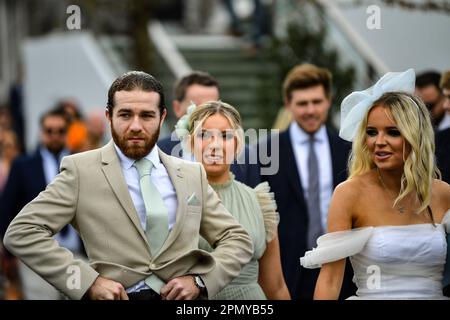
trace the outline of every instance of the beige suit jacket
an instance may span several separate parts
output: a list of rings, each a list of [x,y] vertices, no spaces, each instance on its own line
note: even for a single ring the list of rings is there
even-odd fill
[[[241,227],[223,205],[207,181],[205,172],[201,164],[188,162],[159,152],[160,159],[166,168],[176,191],[178,204],[175,224],[159,253],[155,256],[151,256],[146,236],[128,190],[112,140],[108,145],[99,149],[65,157],[61,165],[61,172],[47,188],[21,210],[9,226],[4,239],[5,247],[55,287],[72,299],[81,299],[98,275],[117,281],[127,288],[146,278],[153,273],[166,282],[171,279],[185,274],[200,274],[205,282],[209,297],[213,296],[240,273],[241,267],[249,261],[253,253],[252,242],[245,230]],[[68,223],[72,224],[82,238],[90,263],[74,259],[72,253],[59,245],[52,237]],[[199,235],[204,237],[216,250],[211,254],[198,249]]]

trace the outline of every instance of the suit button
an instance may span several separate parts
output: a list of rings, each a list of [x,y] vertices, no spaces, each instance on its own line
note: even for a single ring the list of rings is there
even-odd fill
[[[156,267],[155,264],[151,263],[150,265],[150,269],[154,269]]]

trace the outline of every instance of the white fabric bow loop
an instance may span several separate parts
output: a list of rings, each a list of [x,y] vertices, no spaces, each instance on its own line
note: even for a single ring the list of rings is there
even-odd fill
[[[364,117],[368,109],[372,106],[374,102],[387,92],[404,92],[413,93],[415,89],[415,74],[414,69],[410,68],[404,72],[388,72],[373,86],[365,90],[353,92],[344,99],[341,104],[341,125],[339,135],[342,138],[348,141],[352,141],[360,124]]]

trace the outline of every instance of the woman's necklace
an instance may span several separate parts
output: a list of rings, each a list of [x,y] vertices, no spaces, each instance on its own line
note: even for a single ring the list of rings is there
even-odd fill
[[[382,185],[384,190],[389,194],[389,191],[386,186],[380,172],[378,166],[377,169],[378,177]],[[405,207],[399,204],[397,204],[397,208],[396,208],[399,212],[399,213],[403,214],[405,211]],[[394,202],[395,200],[395,195],[394,193]]]

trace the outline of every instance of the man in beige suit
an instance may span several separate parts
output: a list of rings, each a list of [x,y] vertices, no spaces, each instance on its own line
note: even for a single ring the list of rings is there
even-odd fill
[[[5,246],[16,256],[55,287],[72,299],[88,298],[93,299],[196,299],[202,294],[211,298],[241,272],[241,267],[248,262],[252,255],[252,243],[247,233],[231,216],[207,182],[202,164],[188,162],[166,155],[157,148],[156,143],[162,123],[166,115],[162,85],[147,73],[133,71],[125,74],[115,80],[109,89],[107,115],[110,124],[113,140],[103,148],[66,157],[62,161],[60,173],[45,191],[23,208],[10,225],[4,239]],[[74,259],[70,251],[60,247],[52,237],[68,223],[72,224],[79,233],[84,243],[90,264]],[[197,249],[200,234],[216,249],[212,254]],[[143,176],[137,164],[142,161],[150,163],[153,169]],[[153,247],[158,240],[154,234],[167,233],[158,250]],[[145,193],[147,187],[154,187],[153,192]],[[155,209],[160,216],[153,216]]]

